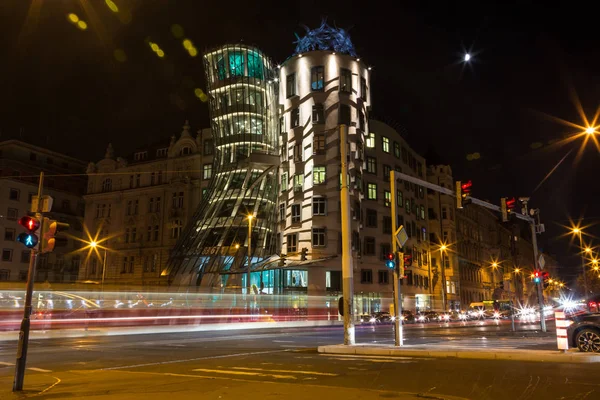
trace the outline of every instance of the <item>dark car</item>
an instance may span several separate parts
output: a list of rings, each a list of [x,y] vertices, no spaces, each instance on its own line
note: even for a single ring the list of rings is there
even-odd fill
[[[583,352],[595,352],[600,353],[600,315],[599,311],[600,301],[600,296],[596,296],[596,297],[589,299],[587,303],[588,309],[588,313],[582,314],[569,318],[572,323],[567,329],[567,335],[570,347],[576,347]]]

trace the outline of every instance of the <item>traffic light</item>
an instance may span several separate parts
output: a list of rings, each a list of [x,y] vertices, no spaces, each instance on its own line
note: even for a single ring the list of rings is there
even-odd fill
[[[535,270],[533,274],[533,279],[534,283],[539,284],[541,281],[541,274],[539,270]]]
[[[546,289],[549,287],[550,283],[550,277],[548,272],[542,272],[543,288]]]
[[[514,214],[514,209],[516,205],[516,200],[514,197],[510,199],[504,197],[502,198],[501,199],[501,204],[502,222],[507,222],[510,216]]]
[[[403,257],[403,261],[404,267],[411,267],[412,265],[412,255],[408,254],[405,254]]]
[[[472,181],[470,180],[464,184],[460,181],[456,181],[455,188],[456,192],[456,196],[457,208],[462,209],[464,205],[471,204],[471,199]]]
[[[393,253],[388,253],[386,256],[386,261],[385,263],[386,267],[393,270],[395,267],[395,257]]]
[[[278,266],[280,267],[284,267],[286,264],[286,254],[281,254],[278,262]]]
[[[69,229],[69,224],[56,221],[57,220],[51,220],[48,218],[43,218],[41,234],[42,241],[40,253],[48,253],[54,251],[55,247],[61,247],[67,245],[67,239],[64,237],[57,237],[55,236],[64,231]]]
[[[398,261],[399,259],[398,266],[398,274],[400,279],[403,279],[405,275],[405,271],[404,254],[401,252],[399,252],[398,255]]]
[[[40,221],[33,217],[28,216],[24,216],[19,219],[18,223],[24,227],[28,231],[21,233],[17,236],[17,241],[23,244],[28,248],[35,248],[38,244],[39,240],[36,232],[40,227]]]
[[[302,248],[301,251],[301,261],[306,261],[307,259],[307,255],[308,249],[306,248]]]

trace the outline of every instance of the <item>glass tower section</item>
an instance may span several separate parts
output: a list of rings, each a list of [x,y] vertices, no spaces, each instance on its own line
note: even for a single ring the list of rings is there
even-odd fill
[[[195,286],[220,288],[230,285],[247,287],[245,273],[249,262],[254,265],[275,253],[276,229],[276,206],[278,194],[279,138],[277,111],[278,99],[278,82],[276,73],[270,60],[257,48],[244,45],[225,45],[204,55],[204,62],[209,98],[211,125],[214,141],[215,154],[213,169],[214,173],[207,196],[205,196],[176,246],[163,275],[168,275],[170,285]],[[233,285],[231,276],[240,277]]]

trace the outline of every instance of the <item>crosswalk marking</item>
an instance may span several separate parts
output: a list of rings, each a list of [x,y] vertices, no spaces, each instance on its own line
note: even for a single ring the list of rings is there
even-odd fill
[[[26,369],[31,370],[39,372],[43,372],[48,373],[53,371],[45,369],[39,368],[31,367]]]
[[[0,362],[0,365],[10,366],[14,366],[15,365],[14,363],[4,362]]]
[[[311,371],[289,370],[269,370],[260,368],[238,367],[233,367],[233,369],[238,370],[250,370],[266,372],[290,373],[301,374],[311,375],[330,376],[338,376],[338,374],[333,373],[319,372]]]
[[[268,374],[258,372],[238,371],[229,370],[207,369],[194,369],[193,372],[203,372],[223,374],[237,375],[254,376],[267,377],[271,377],[281,379],[290,379],[295,380],[298,378],[290,375]]]

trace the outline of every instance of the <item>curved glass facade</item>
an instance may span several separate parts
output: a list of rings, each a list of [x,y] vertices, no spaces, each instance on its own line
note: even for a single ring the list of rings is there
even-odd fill
[[[279,163],[277,106],[278,102],[278,80],[270,60],[256,48],[243,45],[226,45],[205,54],[204,59],[210,106],[211,127],[213,133],[215,153],[213,169],[214,173],[208,194],[203,200],[175,248],[164,275],[169,275],[171,284],[219,287],[229,285],[223,273],[235,274],[247,270],[249,253],[252,265],[275,253],[276,205],[278,193],[277,175]],[[248,252],[249,215],[251,215],[251,248]]]

